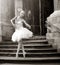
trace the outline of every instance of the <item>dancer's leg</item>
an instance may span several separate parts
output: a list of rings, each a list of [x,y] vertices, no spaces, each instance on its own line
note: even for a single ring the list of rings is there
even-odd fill
[[[19,41],[18,44],[17,53],[16,54],[16,58],[18,58],[18,54],[21,47],[21,41]]]

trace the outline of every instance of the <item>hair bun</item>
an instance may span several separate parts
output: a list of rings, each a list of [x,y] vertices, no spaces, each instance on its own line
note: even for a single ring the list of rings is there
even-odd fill
[[[19,12],[23,11],[23,9],[19,8],[16,10]]]

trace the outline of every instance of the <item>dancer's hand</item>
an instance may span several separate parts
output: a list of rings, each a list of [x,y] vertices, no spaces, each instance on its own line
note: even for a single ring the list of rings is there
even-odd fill
[[[31,29],[31,26],[29,26],[29,29]]]
[[[29,29],[31,29],[31,26],[29,26]]]
[[[11,22],[14,28],[15,28],[15,25],[11,19]]]

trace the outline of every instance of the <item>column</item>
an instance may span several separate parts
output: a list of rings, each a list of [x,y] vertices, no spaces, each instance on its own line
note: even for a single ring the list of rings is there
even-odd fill
[[[15,12],[15,6],[14,8],[15,4],[14,6],[14,0],[0,0],[0,41],[2,41],[2,39],[6,40],[4,39],[8,40],[8,38],[10,38],[13,32],[12,29],[13,28],[10,21],[12,17],[13,19]]]

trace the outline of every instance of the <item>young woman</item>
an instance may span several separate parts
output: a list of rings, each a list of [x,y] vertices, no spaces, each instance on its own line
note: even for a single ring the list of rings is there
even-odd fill
[[[13,26],[15,29],[15,31],[12,36],[12,41],[14,42],[18,42],[18,47],[16,55],[17,58],[18,56],[19,50],[21,47],[21,40],[25,38],[29,38],[33,36],[33,33],[22,25],[25,24],[30,30],[31,28],[32,27],[28,24],[26,22],[24,19],[25,14],[24,10],[18,10],[19,14],[20,15],[16,16],[15,17],[11,19],[11,22]],[[14,21],[15,19],[15,23]]]

